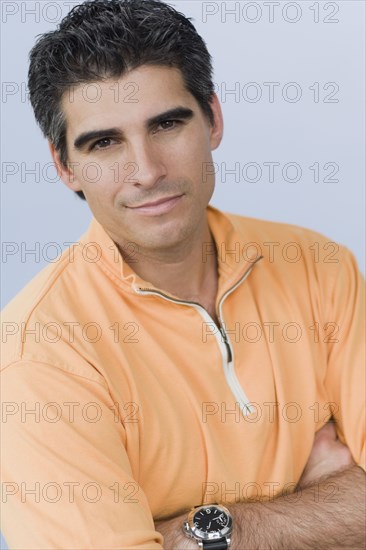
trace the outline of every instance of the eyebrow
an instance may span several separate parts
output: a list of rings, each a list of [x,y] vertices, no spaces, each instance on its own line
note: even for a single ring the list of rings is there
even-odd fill
[[[146,126],[149,130],[168,119],[175,119],[188,120],[194,117],[194,111],[185,107],[177,107],[172,109],[171,109],[147,119]],[[80,150],[84,148],[86,144],[93,140],[100,139],[107,136],[112,138],[115,137],[119,137],[123,136],[123,132],[115,127],[113,128],[103,129],[84,132],[77,137],[74,142],[74,149]]]

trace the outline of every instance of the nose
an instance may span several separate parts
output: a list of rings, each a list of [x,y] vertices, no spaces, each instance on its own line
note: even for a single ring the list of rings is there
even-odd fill
[[[125,179],[126,182],[132,184],[137,187],[150,188],[154,186],[160,179],[166,175],[166,168],[161,156],[161,151],[159,151],[156,145],[149,140],[145,139],[130,143],[128,154],[128,161],[125,167],[128,174]]]

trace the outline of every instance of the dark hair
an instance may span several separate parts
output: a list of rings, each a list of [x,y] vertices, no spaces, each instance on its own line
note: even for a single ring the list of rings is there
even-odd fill
[[[49,139],[59,153],[62,164],[67,166],[66,122],[60,106],[63,93],[75,85],[117,77],[144,64],[174,67],[180,70],[187,90],[193,95],[212,125],[213,115],[210,103],[214,90],[211,58],[204,41],[188,18],[160,0],[90,0],[73,8],[60,24],[57,30],[43,34],[37,41],[30,53],[30,64],[28,76],[30,99],[37,121],[45,137]],[[85,200],[84,194],[78,190],[78,195]]]

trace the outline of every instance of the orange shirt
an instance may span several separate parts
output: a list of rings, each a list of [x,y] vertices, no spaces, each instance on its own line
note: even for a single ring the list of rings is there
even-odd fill
[[[315,232],[295,226],[224,214],[209,205],[208,220],[218,253],[219,286],[216,303],[221,332],[200,304],[183,301],[139,278],[120,256],[117,247],[95,219],[82,239],[32,280],[4,310],[2,342],[3,529],[9,548],[117,549],[162,549],[162,536],[154,530],[154,520],[175,516],[201,503],[267,500],[295,487],[311,451],[314,434],[334,414],[339,437],[348,445],[356,462],[365,469],[364,374],[364,283],[351,252]],[[208,245],[202,252],[202,262],[213,252]]]

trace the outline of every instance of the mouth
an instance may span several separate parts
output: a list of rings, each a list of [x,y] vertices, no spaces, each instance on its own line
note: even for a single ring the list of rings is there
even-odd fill
[[[170,197],[164,198],[154,202],[146,203],[142,205],[135,207],[126,207],[138,213],[150,215],[158,215],[163,214],[168,212],[179,202],[183,195],[177,195]]]

